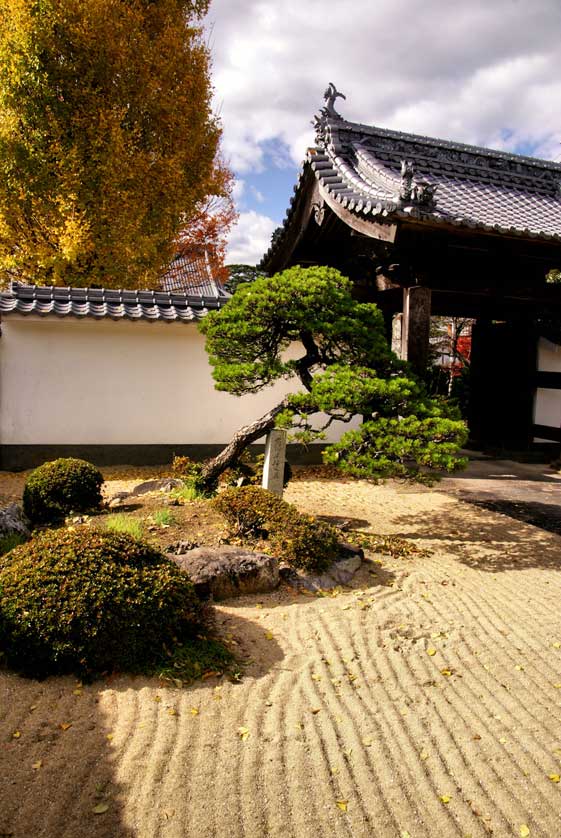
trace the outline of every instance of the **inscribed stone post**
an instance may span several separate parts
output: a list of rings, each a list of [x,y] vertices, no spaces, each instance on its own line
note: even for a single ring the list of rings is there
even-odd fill
[[[263,472],[262,487],[281,497],[283,493],[284,473],[287,431],[281,429],[274,429],[268,433],[265,451],[265,458]]]

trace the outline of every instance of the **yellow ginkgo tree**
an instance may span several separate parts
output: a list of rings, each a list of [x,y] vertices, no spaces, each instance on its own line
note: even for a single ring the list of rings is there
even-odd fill
[[[212,113],[208,50],[202,36],[201,22],[210,0],[0,0],[0,280],[14,279],[42,284],[103,285],[110,287],[153,287],[161,270],[171,257],[174,240],[206,195],[222,193],[225,170],[216,163],[220,128]]]

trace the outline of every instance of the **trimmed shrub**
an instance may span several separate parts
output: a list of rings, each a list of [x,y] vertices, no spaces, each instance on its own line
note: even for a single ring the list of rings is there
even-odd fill
[[[51,673],[74,672],[85,675],[109,671],[147,671],[161,661],[173,646],[194,637],[204,623],[203,608],[188,577],[172,562],[150,546],[125,534],[83,528],[75,531],[61,530],[46,531],[0,558],[0,649],[9,665],[27,675],[41,677]]]
[[[296,509],[273,493],[256,486],[226,489],[214,499],[213,505],[224,517],[228,525],[234,534],[244,537],[255,537],[264,532],[271,532],[277,523],[289,517],[292,512],[299,514]]]
[[[27,479],[23,494],[23,508],[25,513],[34,524],[47,524],[59,522],[70,512],[83,512],[98,508],[101,502],[101,487],[103,483],[103,476],[97,468],[88,462],[74,458],[61,458],[42,465],[33,471]]]
[[[268,537],[272,546],[269,552],[293,566],[312,571],[322,571],[337,557],[339,550],[337,535],[333,528],[299,512],[295,507],[267,490],[254,486],[224,490],[213,502],[214,507],[223,515],[234,534],[244,537]]]
[[[274,554],[283,559],[292,566],[313,572],[322,572],[337,558],[341,551],[336,533],[333,528],[308,516],[300,515],[291,517],[286,526],[281,526],[272,533],[272,542]]]
[[[231,467],[224,471],[220,477],[220,481],[229,486],[262,485],[265,456],[264,454],[257,455],[254,459],[246,450],[240,457]],[[286,460],[284,464],[283,481],[283,485],[285,488],[293,476],[292,467]]]
[[[187,487],[192,488],[194,493],[194,499],[212,496],[216,493],[218,481],[214,481],[209,487],[203,477],[203,473],[204,463],[197,462],[186,456],[174,456],[172,463],[172,472],[174,476],[184,481]],[[182,490],[176,490],[177,493]]]

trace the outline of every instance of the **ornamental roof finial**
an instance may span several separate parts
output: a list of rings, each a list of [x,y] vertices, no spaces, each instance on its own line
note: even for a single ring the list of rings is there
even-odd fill
[[[341,98],[346,100],[346,96],[338,91],[333,83],[329,81],[329,85],[324,94],[324,100],[326,101],[326,105],[321,111],[325,116],[329,118],[342,119],[341,115],[336,111],[334,105],[337,98]]]

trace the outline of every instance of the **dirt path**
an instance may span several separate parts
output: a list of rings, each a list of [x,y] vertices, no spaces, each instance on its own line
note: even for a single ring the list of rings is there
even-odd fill
[[[359,483],[295,481],[286,496],[310,512],[352,519],[362,528],[402,534],[433,551],[431,555],[398,560],[385,557],[365,566],[354,590],[323,598],[295,596],[286,591],[231,602],[219,609],[225,631],[237,640],[240,652],[253,660],[240,684],[212,679],[183,691],[158,688],[154,681],[126,678],[79,688],[72,679],[50,679],[40,684],[0,674],[1,807],[0,835],[16,838],[75,838],[83,835],[112,838],[288,838],[356,836],[391,838],[447,836],[561,836],[561,784],[554,781],[561,768],[561,537],[461,502],[440,492]]]

